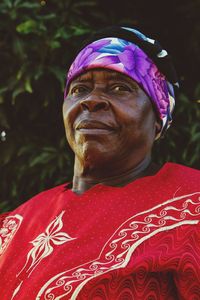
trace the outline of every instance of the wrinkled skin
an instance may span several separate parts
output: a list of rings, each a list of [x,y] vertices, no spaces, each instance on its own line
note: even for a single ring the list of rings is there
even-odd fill
[[[101,69],[94,69],[86,72],[71,82],[67,96],[64,101],[63,108],[63,116],[67,139],[75,155],[73,186],[73,191],[81,194],[89,188],[98,183],[117,186],[123,185],[139,177],[152,174],[156,171],[151,164],[151,152],[156,134],[160,129],[160,125],[157,119],[150,100],[143,90],[130,78],[122,74],[113,71]]]

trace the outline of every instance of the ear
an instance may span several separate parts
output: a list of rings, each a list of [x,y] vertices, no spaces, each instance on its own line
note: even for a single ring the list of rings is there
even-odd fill
[[[162,125],[160,120],[156,120],[155,125],[156,134],[157,134],[161,131]]]
[[[160,120],[156,120],[155,123],[155,140],[157,140],[160,136],[161,131],[162,127],[161,121]]]

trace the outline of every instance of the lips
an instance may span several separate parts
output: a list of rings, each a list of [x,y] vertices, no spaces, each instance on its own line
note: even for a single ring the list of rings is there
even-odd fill
[[[111,131],[115,130],[115,128],[109,125],[95,120],[96,121],[81,120],[83,121],[78,122],[78,123],[75,127],[76,130],[107,130]]]

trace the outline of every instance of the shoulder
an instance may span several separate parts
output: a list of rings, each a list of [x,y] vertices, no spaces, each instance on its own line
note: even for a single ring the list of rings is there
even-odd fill
[[[173,174],[179,175],[185,177],[195,177],[200,179],[200,170],[196,169],[190,167],[175,163],[169,162],[165,165],[169,171],[175,173]]]
[[[45,208],[52,206],[56,201],[58,199],[66,192],[66,189],[67,183],[65,183],[52,188],[48,189],[37,194],[22,204],[14,210],[8,213],[11,214],[24,214],[25,212],[32,211],[36,211],[40,209],[45,210]]]
[[[190,167],[175,163],[168,162],[162,167],[161,171],[162,175],[162,179],[163,179],[171,184],[177,184],[181,186],[185,186],[187,189],[192,190],[199,191],[200,187],[200,170],[195,169]]]

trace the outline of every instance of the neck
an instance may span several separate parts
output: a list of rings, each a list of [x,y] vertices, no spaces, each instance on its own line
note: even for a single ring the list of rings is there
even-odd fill
[[[117,168],[113,168],[113,174],[110,174],[110,172],[104,168],[104,174],[108,174],[109,176],[104,175],[97,171],[96,172],[92,171],[82,172],[80,173],[76,172],[77,168],[75,167],[75,170],[73,180],[73,185],[72,189],[75,193],[80,194],[84,193],[84,192],[92,187],[97,184],[103,184],[109,186],[123,186],[133,181],[138,178],[146,176],[155,174],[157,170],[157,166],[154,165],[151,161],[151,155],[144,157],[144,159],[133,166],[131,168],[127,168],[120,170]],[[78,164],[75,159],[75,165]],[[80,168],[77,169],[80,170]],[[117,171],[117,176],[116,174]]]

